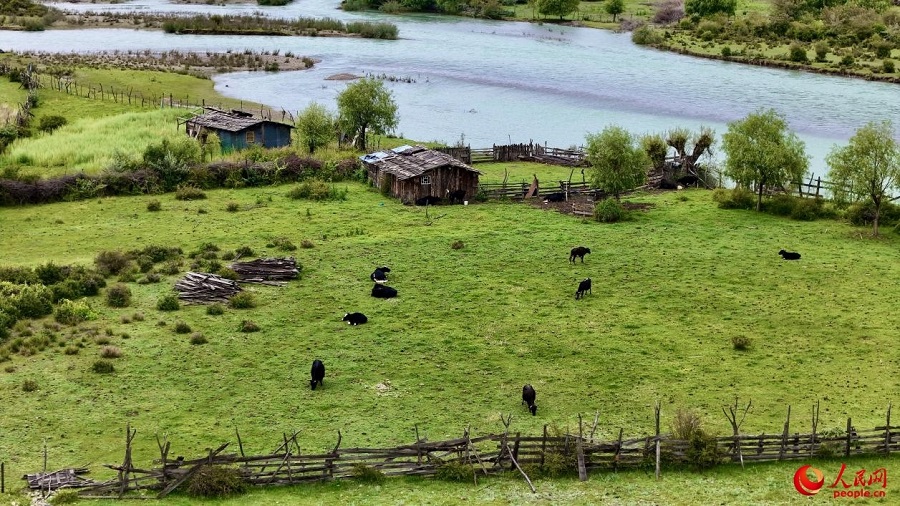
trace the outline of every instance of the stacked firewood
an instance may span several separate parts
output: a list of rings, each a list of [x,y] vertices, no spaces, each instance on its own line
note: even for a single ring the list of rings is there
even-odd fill
[[[229,298],[242,290],[237,282],[214,274],[206,273],[188,272],[185,276],[175,284],[175,288],[178,293],[178,298],[188,302],[202,303],[213,302],[228,302]]]
[[[238,274],[239,281],[246,282],[283,286],[289,280],[296,279],[299,275],[299,270],[293,257],[286,258],[267,258],[244,262],[233,263],[230,268]]]

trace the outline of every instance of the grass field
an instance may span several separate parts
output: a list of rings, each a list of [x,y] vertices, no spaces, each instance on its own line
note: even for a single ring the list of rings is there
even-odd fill
[[[430,441],[458,436],[468,424],[476,434],[501,430],[498,413],[513,413],[513,429],[537,434],[545,423],[571,429],[579,414],[600,413],[599,436],[641,435],[652,431],[654,402],[661,400],[665,427],[678,406],[699,409],[714,433],[728,430],[720,408],[735,398],[752,399],[754,408],[743,428],[747,433],[780,432],[788,404],[793,405],[792,431],[808,431],[808,409],[817,398],[823,403],[820,429],[844,426],[849,415],[859,429],[883,424],[885,407],[899,394],[896,294],[900,273],[897,235],[874,241],[860,231],[833,221],[802,223],[749,212],[718,210],[704,190],[634,197],[653,206],[625,223],[602,225],[519,204],[494,203],[432,208],[429,226],[422,208],[405,207],[355,183],[337,184],[350,190],[347,202],[316,203],[286,199],[287,187],[211,191],[206,201],[182,202],[166,196],[115,198],[0,210],[0,257],[5,265],[90,263],[98,251],[161,244],[191,250],[208,241],[228,250],[247,244],[260,255],[279,254],[265,246],[276,235],[316,245],[294,252],[303,267],[302,279],[283,288],[251,287],[259,307],[212,316],[196,305],[173,313],[155,310],[156,298],[170,291],[176,275],[158,284],[131,284],[133,307],[112,310],[93,298],[101,319],[77,328],[47,329],[41,321],[32,323],[32,333],[52,335],[58,344],[30,357],[13,356],[0,373],[4,412],[0,418],[0,457],[15,476],[40,469],[42,444],[46,443],[52,468],[121,461],[125,423],[137,428],[135,463],[147,463],[158,453],[153,435],[167,433],[175,454],[193,456],[232,438],[238,426],[248,451],[269,452],[286,430],[299,429],[304,450],[330,449],[340,428],[345,446],[391,445],[412,442],[414,423]],[[672,493],[672,503],[690,504],[694,494],[752,493],[758,503],[789,500],[796,494],[781,478],[796,466],[760,466],[757,476],[717,470],[721,486],[692,473],[674,475],[696,489]],[[642,472],[595,476],[589,484],[548,482],[547,488],[586,504],[619,490],[622,503],[639,496],[652,503],[660,489]],[[402,479],[372,493],[390,503],[392,490],[414,502],[454,503],[472,489],[444,484],[407,487]],[[370,298],[368,273],[382,263],[392,267],[391,282],[401,296],[387,301]],[[302,489],[305,497],[365,502],[366,493],[349,484]],[[508,503],[525,494],[521,482],[498,480],[480,489],[486,502]],[[110,343],[124,351],[112,376],[90,372],[108,328]],[[324,390],[308,391],[309,362],[320,357],[329,369]],[[519,403],[522,383],[534,384],[540,412],[532,418]],[[196,347],[172,330],[182,320],[210,340]],[[577,303],[573,296],[578,279],[591,276],[597,291]],[[568,264],[568,250],[579,243],[592,248],[583,265]],[[352,310],[368,314],[369,324],[350,328],[339,319]],[[801,262],[784,262],[775,254],[781,247],[803,252]],[[749,352],[734,351],[730,339],[737,334],[753,339]],[[257,322],[263,331],[245,335],[236,329],[245,318]],[[259,505],[292,492],[258,492]],[[63,345],[82,342],[78,355],[63,355]],[[152,198],[163,202],[159,213],[145,211]],[[516,169],[527,175],[544,170],[542,165]],[[38,383],[36,392],[21,389],[26,379]],[[238,202],[241,212],[225,212],[227,202]]]

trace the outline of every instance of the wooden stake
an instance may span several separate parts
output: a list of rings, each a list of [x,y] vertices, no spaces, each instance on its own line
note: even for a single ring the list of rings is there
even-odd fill
[[[660,479],[661,471],[661,458],[660,435],[660,413],[661,409],[660,402],[657,400],[655,408],[655,427],[656,431],[655,444],[655,454],[656,459],[655,476],[658,481]]]
[[[789,422],[790,418],[791,406],[789,405],[788,407],[786,421],[784,425],[782,436],[780,451],[778,460],[782,460],[783,458],[786,447],[787,439],[789,431]]]
[[[888,456],[890,453],[891,436],[890,417],[892,404],[889,403],[886,416],[885,437],[885,451]]]
[[[851,423],[851,419],[852,418],[848,417],[846,429],[847,433],[846,438],[845,457],[849,457],[850,453],[851,441],[851,431],[852,427]]]
[[[817,428],[819,420],[819,400],[813,405],[812,414],[812,432],[810,440],[810,450],[809,452],[811,457],[815,455],[816,446],[817,440]]]

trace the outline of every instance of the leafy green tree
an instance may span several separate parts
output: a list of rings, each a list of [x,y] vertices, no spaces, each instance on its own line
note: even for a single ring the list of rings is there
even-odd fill
[[[842,148],[834,147],[826,159],[830,169],[830,178],[836,185],[834,191],[835,199],[846,200],[856,197],[864,196],[871,199],[876,209],[873,224],[873,235],[878,236],[878,224],[883,204],[888,200],[890,189],[900,187],[900,145],[895,139],[892,125],[888,120],[879,123],[871,122],[860,128],[850,140],[848,145]]]
[[[655,171],[663,171],[665,167],[665,161],[669,147],[661,134],[648,134],[640,138],[640,143],[642,148],[648,156]]]
[[[685,0],[685,11],[686,15],[691,16],[696,15],[700,17],[705,17],[719,13],[723,13],[729,16],[734,16],[736,8],[736,0]]]
[[[773,109],[761,110],[748,115],[745,119],[728,123],[728,132],[723,135],[723,145],[727,158],[725,165],[725,175],[737,182],[741,186],[755,189],[758,195],[756,210],[760,210],[763,191],[767,187],[778,187],[790,182],[802,180],[808,168],[809,160],[805,152],[805,144],[792,132],[788,131],[786,120]]]
[[[335,122],[331,113],[323,106],[314,102],[300,113],[295,124],[300,141],[308,150],[310,154],[314,153],[316,149],[326,145],[333,138],[335,131],[334,126]]]
[[[624,0],[607,0],[604,8],[607,13],[613,16],[613,22],[615,22],[618,15],[624,12]]]
[[[337,96],[338,116],[338,121],[344,132],[349,132],[355,136],[355,145],[361,150],[366,150],[366,139],[367,129],[377,134],[384,134],[396,127],[398,122],[397,106],[392,97],[390,91],[386,89],[381,81],[373,78],[363,78],[351,84]]]
[[[579,0],[537,0],[538,13],[545,15],[558,16],[561,21],[564,16],[569,14],[577,9],[579,4]]]
[[[598,134],[589,134],[586,138],[586,157],[591,166],[591,180],[595,186],[613,194],[618,202],[620,193],[644,184],[647,177],[647,171],[652,163],[634,136],[619,126],[609,126]]]

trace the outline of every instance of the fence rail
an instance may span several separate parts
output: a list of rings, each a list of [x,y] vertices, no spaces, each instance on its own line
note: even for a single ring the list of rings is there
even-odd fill
[[[153,490],[161,498],[179,487],[205,466],[226,466],[235,468],[246,483],[259,486],[292,484],[352,478],[374,470],[386,476],[432,476],[448,465],[467,465],[477,483],[477,475],[490,475],[517,468],[534,491],[527,472],[561,464],[568,470],[577,471],[582,480],[587,480],[587,472],[656,466],[658,476],[661,463],[691,464],[693,442],[659,432],[660,407],[656,405],[656,435],[625,439],[621,428],[616,440],[597,441],[593,439],[599,415],[587,434],[580,414],[576,434],[549,435],[545,425],[541,435],[523,435],[509,431],[511,417],[502,418],[506,431],[473,438],[466,428],[461,438],[433,442],[417,437],[415,443],[387,448],[341,448],[341,432],[332,451],[302,454],[296,434],[282,434],[278,448],[269,454],[246,456],[240,435],[236,430],[238,453],[224,453],[231,443],[226,443],[195,459],[173,458],[169,455],[170,443],[156,439],[161,454],[156,467],[146,469],[133,466],[132,443],[137,431],[126,428],[125,458],[122,464],[104,466],[117,472],[116,478],[101,483],[77,477],[88,469],[70,469],[26,475],[30,488],[45,490],[66,487],[78,488],[84,497],[122,497],[131,492]],[[885,425],[857,432],[848,418],[845,431],[817,432],[818,404],[814,405],[812,433],[789,433],[790,409],[781,434],[742,434],[734,416],[737,400],[730,418],[735,434],[707,439],[707,453],[714,456],[715,463],[777,461],[870,454],[887,455],[900,451],[900,426],[891,426],[889,405]]]

